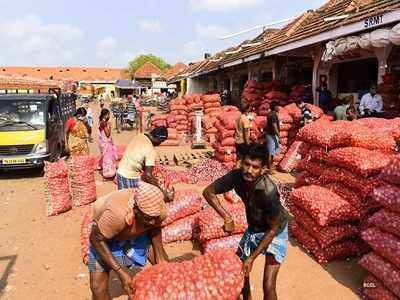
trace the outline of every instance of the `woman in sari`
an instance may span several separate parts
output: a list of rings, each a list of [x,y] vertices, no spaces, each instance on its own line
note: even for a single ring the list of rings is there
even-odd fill
[[[85,108],[81,107],[76,110],[75,116],[67,120],[66,125],[65,133],[66,139],[66,149],[68,153],[72,156],[89,155],[88,138],[88,125],[86,119],[86,115],[87,113]]]
[[[107,179],[113,178],[115,176],[117,167],[117,150],[113,142],[111,135],[111,127],[109,122],[110,116],[110,111],[107,109],[102,109],[100,114],[99,121],[99,128],[100,134],[99,139],[99,143],[101,155],[100,166],[102,170],[102,176]]]

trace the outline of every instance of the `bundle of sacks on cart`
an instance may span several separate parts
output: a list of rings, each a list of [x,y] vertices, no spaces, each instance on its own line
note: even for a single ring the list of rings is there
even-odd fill
[[[302,144],[301,149],[303,159],[297,163],[296,170],[299,172],[296,177],[295,190],[291,193],[289,206],[294,218],[289,227],[292,236],[296,238],[315,258],[320,263],[342,258],[360,255],[368,249],[360,238],[360,230],[368,217],[380,206],[372,197],[373,190],[385,184],[383,180],[379,177],[379,173],[388,165],[395,154],[396,142],[400,141],[398,130],[400,123],[400,119],[387,120],[370,118],[351,122],[347,121],[341,121],[329,122],[325,120],[321,120],[308,125],[299,131],[298,137]]]
[[[295,85],[290,89],[289,93],[285,92],[286,87],[284,87],[280,81],[276,80],[272,81],[269,83],[261,83],[254,80],[248,80],[245,85],[242,95],[242,100],[250,105],[260,115],[266,116],[270,108],[271,101],[278,101],[280,106],[285,106],[293,102],[295,98],[302,97],[309,100],[313,99],[312,91],[311,90],[311,86],[307,85]]]
[[[400,155],[397,155],[384,169],[380,175],[380,179],[384,181],[384,184],[374,190],[372,197],[381,208],[367,220],[365,227],[361,233],[361,237],[369,244],[373,251],[363,256],[359,263],[370,273],[364,280],[362,288],[362,294],[372,300],[378,300],[385,299],[389,300],[400,299]]]

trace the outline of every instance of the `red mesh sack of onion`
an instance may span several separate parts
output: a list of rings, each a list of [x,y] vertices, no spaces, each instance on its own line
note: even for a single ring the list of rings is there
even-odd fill
[[[195,257],[194,260],[175,263],[163,263],[144,269],[135,276],[132,281],[132,287],[134,291],[133,300],[157,300],[161,299],[170,300],[186,299],[207,300],[237,300],[243,287],[244,279],[242,272],[242,263],[233,251],[225,250],[217,250],[205,255]]]
[[[389,183],[395,184],[396,185],[400,185],[400,155],[396,155],[389,163],[386,168],[382,171],[381,176],[382,179]]]
[[[343,148],[335,149],[329,152],[327,159],[327,163],[332,166],[341,167],[357,174],[361,176],[366,177],[379,173],[387,166],[393,156],[376,151],[368,150],[363,148],[353,147],[347,147]]]
[[[90,208],[89,210],[84,216],[81,225],[81,233],[80,237],[81,243],[81,256],[83,263],[87,265],[89,259],[90,241],[91,227],[93,218],[92,217],[92,211]]]
[[[199,235],[198,214],[194,214],[180,219],[171,224],[168,225],[162,228],[162,242],[165,244],[177,241],[181,241],[197,239]]]
[[[165,226],[172,223],[177,220],[196,213],[200,211],[202,207],[202,198],[195,191],[189,190],[180,190],[175,192],[174,199],[172,202],[166,204],[167,208],[167,218],[163,221],[162,225]]]
[[[373,193],[373,199],[380,204],[390,210],[395,212],[400,213],[400,188],[397,187],[392,185],[387,185],[376,188]]]
[[[200,240],[204,241],[218,238],[228,236],[229,234],[223,230],[224,220],[213,208],[209,207],[200,212],[199,217],[200,236]],[[241,202],[239,202],[234,204],[224,203],[223,206],[233,218],[235,224],[233,234],[244,233],[248,226],[246,216],[244,204]]]
[[[294,190],[291,195],[292,203],[298,207],[307,211],[319,226],[338,225],[357,220],[357,216],[353,207],[345,200],[333,192],[323,187],[313,185],[309,186],[303,187]]]
[[[71,199],[68,176],[68,169],[63,159],[53,163],[45,162],[45,173],[44,177],[45,193],[45,197],[47,205],[47,209],[46,212],[47,216],[54,216],[67,211],[72,208]]]
[[[307,228],[308,233],[316,240],[321,248],[324,249],[335,243],[351,237],[357,236],[359,233],[357,226],[350,224],[346,224],[334,226],[328,226],[324,227],[320,226],[314,222],[310,216],[304,211],[297,208],[293,206],[291,209],[291,213],[292,213],[297,223],[301,225],[302,227]]]
[[[374,252],[370,252],[362,257],[359,263],[360,265],[371,273],[377,278],[382,281],[385,286],[398,297],[400,297],[400,270],[392,264]]]
[[[202,244],[203,249],[203,253],[206,254],[216,250],[223,249],[228,249],[234,251],[236,251],[238,247],[239,243],[242,238],[243,234],[237,234],[232,236],[224,237],[219,239],[215,239],[206,241]]]
[[[93,168],[93,160],[88,156],[78,156],[72,158],[69,162],[69,166],[71,178],[71,183],[73,202],[73,206],[81,206],[89,204],[96,200],[96,189],[95,178]]]
[[[369,218],[368,221],[371,224],[377,226],[377,227],[382,229],[387,232],[391,233],[398,236],[400,239],[400,214],[386,209],[381,209]]]
[[[339,259],[347,258],[360,255],[362,253],[366,250],[365,244],[359,239],[354,239],[354,238],[335,243],[324,249],[321,248],[316,240],[309,234],[305,228],[300,225],[295,221],[291,221],[289,224],[289,232],[290,236],[294,237],[299,243],[303,245],[305,249],[311,253],[318,263],[324,263]]]
[[[392,263],[398,268],[400,268],[400,238],[390,233],[385,232],[376,227],[372,227],[363,231],[361,234],[362,239],[367,242],[376,253],[385,258]]]
[[[361,288],[361,293],[370,300],[398,300],[399,298],[394,295],[391,291],[387,289],[383,283],[375,277],[371,275],[368,275],[363,281],[362,290]]]

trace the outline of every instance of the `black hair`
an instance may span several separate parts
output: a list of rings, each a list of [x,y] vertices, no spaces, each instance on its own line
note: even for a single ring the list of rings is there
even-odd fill
[[[273,100],[270,105],[270,109],[272,110],[276,110],[274,109],[279,105],[278,101],[274,100]]]
[[[87,112],[85,108],[83,107],[79,107],[76,112],[75,115],[76,116],[80,115],[85,116],[87,115]]]
[[[242,102],[240,105],[240,111],[243,113],[247,112],[250,108],[250,105],[246,102]]]
[[[247,149],[246,153],[244,155],[244,160],[245,158],[249,158],[252,160],[259,160],[261,161],[263,166],[265,166],[267,163],[267,154],[264,147],[262,145],[256,144],[252,144],[248,146]]]
[[[101,111],[99,118],[99,121],[102,121],[105,115],[106,115],[111,112],[107,109],[105,108],[104,107]]]
[[[154,128],[150,133],[150,134],[152,137],[160,139],[161,141],[165,141],[168,137],[168,132],[167,127],[163,126],[161,126]]]

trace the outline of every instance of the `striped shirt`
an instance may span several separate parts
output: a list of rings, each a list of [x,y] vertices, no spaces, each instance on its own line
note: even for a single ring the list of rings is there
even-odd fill
[[[311,110],[309,109],[305,103],[301,103],[300,105],[301,113],[301,119],[300,123],[302,127],[303,126],[307,123],[311,121],[312,121],[313,118]]]
[[[128,114],[132,113],[136,113],[136,107],[134,102],[131,102],[127,103],[127,112]]]

